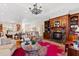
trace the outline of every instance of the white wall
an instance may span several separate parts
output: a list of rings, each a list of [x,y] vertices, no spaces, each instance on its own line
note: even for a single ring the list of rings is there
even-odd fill
[[[14,32],[16,32],[16,24],[19,24],[17,23],[21,24],[21,22],[11,22],[7,21],[9,22],[3,21],[5,22],[0,22],[0,24],[3,24],[3,32],[6,33],[6,30],[10,29],[11,30]]]
[[[42,20],[38,20],[40,21],[37,21],[31,24],[32,23],[28,24],[24,22],[22,23],[23,25],[22,26],[23,32],[36,31],[38,31],[40,36],[42,37],[43,36],[44,28],[44,21]]]
[[[37,30],[39,33],[41,37],[43,37],[44,27],[44,21],[39,21],[41,22],[37,22],[36,25]]]

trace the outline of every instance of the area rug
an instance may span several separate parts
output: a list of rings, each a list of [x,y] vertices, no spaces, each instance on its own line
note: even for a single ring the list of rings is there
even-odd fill
[[[47,46],[48,50],[47,51],[47,56],[57,56],[62,55],[60,56],[64,55],[62,54],[64,51],[64,49],[61,49],[61,47],[55,44],[52,44],[48,42],[40,42],[39,44],[43,46]]]
[[[47,48],[47,55],[45,56],[63,56],[63,54],[62,54],[64,51],[64,49],[60,49],[61,47],[55,44],[52,44],[48,42],[43,41],[45,42],[40,42],[38,43],[42,46],[46,46]],[[19,49],[16,49],[12,55],[13,56],[25,56],[26,55],[25,51],[21,48],[17,48]]]

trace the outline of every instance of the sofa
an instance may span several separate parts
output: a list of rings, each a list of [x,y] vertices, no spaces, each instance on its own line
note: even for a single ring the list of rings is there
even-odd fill
[[[8,56],[12,55],[12,54],[16,48],[15,44],[15,40],[5,39],[7,40],[3,39],[3,42],[1,42],[0,47],[0,56]],[[1,38],[0,40],[1,41]]]

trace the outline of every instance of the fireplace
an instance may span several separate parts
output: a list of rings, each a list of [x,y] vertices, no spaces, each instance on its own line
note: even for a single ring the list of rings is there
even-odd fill
[[[58,40],[62,40],[62,32],[53,32],[53,39]]]
[[[64,36],[62,32],[52,32],[51,35],[51,40],[59,43],[63,43],[63,39],[64,41],[63,36]]]

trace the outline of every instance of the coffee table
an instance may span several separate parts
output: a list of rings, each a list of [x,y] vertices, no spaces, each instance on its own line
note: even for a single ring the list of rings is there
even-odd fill
[[[38,45],[34,44],[36,45],[25,45],[24,43],[21,45],[22,47],[26,52],[27,55],[28,53],[28,56],[39,56],[39,52],[38,54],[39,51],[42,47]]]

